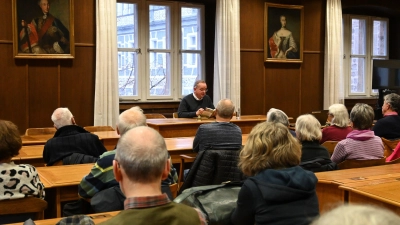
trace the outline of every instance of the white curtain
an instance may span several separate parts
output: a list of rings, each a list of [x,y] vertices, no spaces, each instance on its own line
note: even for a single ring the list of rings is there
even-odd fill
[[[221,99],[226,98],[230,98],[238,109],[240,106],[240,0],[217,0],[216,5],[216,18],[214,68],[214,105]]]
[[[324,109],[328,109],[330,105],[336,103],[340,103],[344,104],[344,92],[343,57],[343,45],[342,22],[342,11],[341,0],[327,0],[326,13],[326,25],[325,48],[324,76]]]
[[[119,113],[119,105],[118,82],[117,54],[116,27],[116,0],[96,0],[96,71],[95,94],[94,119],[94,125],[104,125],[115,126]]]

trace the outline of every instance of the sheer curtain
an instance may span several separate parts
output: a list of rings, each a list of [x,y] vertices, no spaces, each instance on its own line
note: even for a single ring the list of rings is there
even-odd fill
[[[240,0],[217,0],[216,7],[216,21],[214,67],[214,105],[221,99],[226,98],[230,98],[238,109],[240,106]]]
[[[343,45],[342,22],[342,13],[341,0],[327,0],[326,13],[326,25],[325,48],[324,76],[324,109],[328,109],[330,105],[336,103],[340,103],[344,104],[344,92],[343,57]]]
[[[119,101],[118,86],[117,49],[116,32],[117,34],[116,25],[116,0],[96,0],[96,71],[95,94],[94,119],[94,125],[104,125],[115,126],[119,113]]]

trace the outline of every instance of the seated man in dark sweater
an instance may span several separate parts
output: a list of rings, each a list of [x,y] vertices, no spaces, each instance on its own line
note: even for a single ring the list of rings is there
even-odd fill
[[[216,109],[216,122],[208,123],[200,125],[195,136],[193,144],[193,151],[197,152],[209,149],[217,150],[220,149],[226,150],[227,149],[240,149],[242,145],[242,131],[236,124],[230,123],[232,117],[235,110],[235,107],[230,99],[223,99],[218,102]]]
[[[59,161],[75,153],[79,153],[89,157],[87,158],[97,158],[103,153],[107,151],[102,143],[99,139],[97,135],[92,134],[76,124],[74,118],[72,114],[68,108],[57,108],[51,116],[54,126],[57,130],[53,138],[49,139],[45,144],[43,154],[43,158],[48,167]],[[87,162],[78,162],[74,163],[70,163],[68,164],[85,163],[89,163]]]
[[[391,140],[398,139],[400,138],[400,116],[398,115],[398,111],[400,108],[400,95],[392,93],[384,96],[384,102],[382,106],[382,110],[383,118],[379,119],[374,126],[372,130],[373,130],[375,135],[381,137]]]
[[[178,111],[178,117],[181,118],[192,118],[201,115],[206,108],[210,108],[214,109],[215,108],[213,104],[211,98],[206,94],[207,90],[208,92],[207,85],[204,80],[198,80],[194,83],[193,94],[188,95],[183,98],[179,106]]]

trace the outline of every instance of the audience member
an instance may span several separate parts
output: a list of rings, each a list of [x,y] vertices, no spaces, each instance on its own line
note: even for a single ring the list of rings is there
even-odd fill
[[[104,153],[100,157],[88,175],[83,178],[78,187],[78,192],[80,197],[87,199],[91,198],[97,193],[103,190],[119,185],[119,184],[115,179],[112,169],[112,164],[116,154],[116,150],[112,150]],[[119,115],[118,122],[116,126],[117,132],[122,137],[126,132],[135,127],[140,126],[147,126],[146,122],[146,118],[139,106],[135,106],[123,112]],[[167,179],[163,180],[162,183],[164,185],[169,185],[175,183],[178,179],[176,171],[171,165],[171,171]]]
[[[317,179],[314,173],[305,170],[298,166],[300,162],[301,154],[301,147],[298,141],[290,134],[288,129],[283,124],[277,123],[264,122],[259,124],[254,127],[249,135],[247,143],[241,151],[239,165],[244,174],[252,177],[248,178],[243,185],[238,195],[237,206],[231,217],[231,221],[235,224],[295,224],[300,225],[305,224],[309,224],[319,213],[318,199],[316,193],[316,187]]]
[[[351,111],[350,116],[350,123],[354,130],[350,132],[345,139],[341,141],[337,144],[333,153],[331,157],[331,160],[336,163],[339,163],[347,159],[367,160],[368,159],[378,159],[383,158],[384,149],[381,138],[374,135],[374,131],[369,130],[371,129],[374,117],[374,112],[371,106],[367,105],[368,104],[357,103]]]
[[[400,107],[400,95],[393,93],[384,96],[384,102],[382,106],[382,110],[383,118],[379,119],[376,123],[373,128],[375,135],[391,140],[398,139],[400,138],[400,117],[398,114]]]
[[[0,200],[24,198],[30,196],[32,196],[44,199],[45,195],[44,186],[41,182],[35,167],[28,164],[23,164],[17,165],[12,161],[12,157],[17,156],[22,146],[22,142],[17,126],[10,121],[0,120]]]
[[[343,205],[339,206],[328,212],[326,212],[313,222],[311,225],[327,225],[325,224],[334,225],[395,225],[400,224],[400,217],[391,211],[377,206],[365,205],[356,205],[352,204],[350,205]]]
[[[168,159],[168,153],[165,142],[162,136],[152,128],[141,126],[130,130],[124,135],[119,140],[113,165],[113,169],[116,180],[120,183],[121,190],[127,198],[124,203],[124,210],[109,220],[101,223],[105,225],[110,224],[131,224],[133,223],[144,224],[206,224],[204,216],[200,211],[185,205],[171,202],[167,195],[161,193],[160,182],[168,177],[170,166]]]
[[[273,108],[272,108],[268,111],[267,116],[267,122],[276,122],[281,123],[289,128],[290,124],[289,123],[289,119],[287,115],[281,110]],[[296,137],[296,135],[295,131],[289,129],[290,133],[295,137]]]
[[[311,114],[302,115],[296,119],[296,135],[302,145],[301,167],[308,170],[315,172],[327,171],[336,169],[337,167],[336,163],[332,162],[330,158],[330,154],[326,148],[320,145],[319,140],[321,139],[322,133],[320,128],[321,126],[318,120]]]
[[[194,84],[193,91],[194,89],[193,94],[190,94],[184,97],[181,101],[178,110],[178,117],[181,118],[192,118],[201,115],[206,108],[210,108],[214,109],[215,108],[213,104],[211,98],[205,93],[208,91],[206,82],[203,80],[197,80]]]
[[[347,134],[351,132],[353,130],[352,129],[349,125],[349,117],[347,109],[343,104],[334,104],[329,107],[328,118],[329,119],[327,119],[330,124],[330,126],[326,127],[322,130],[322,139],[321,137],[320,143],[324,143],[326,141],[340,141],[346,138]]]
[[[68,108],[57,108],[51,116],[54,126],[57,130],[53,138],[47,141],[44,147],[43,158],[48,167],[61,160],[62,160],[64,164],[74,164],[95,162],[101,154],[107,151],[97,136],[87,131],[83,128],[77,125],[72,114]],[[74,153],[79,153],[76,158],[69,157]],[[85,156],[83,162],[81,156]]]
[[[242,144],[242,133],[240,128],[236,124],[230,123],[235,110],[235,107],[230,99],[223,99],[218,102],[216,109],[216,122],[211,123],[207,123],[200,125],[198,129],[195,137],[193,143],[193,151],[197,152],[209,149],[217,150],[220,149],[232,149],[236,150],[241,148]]]

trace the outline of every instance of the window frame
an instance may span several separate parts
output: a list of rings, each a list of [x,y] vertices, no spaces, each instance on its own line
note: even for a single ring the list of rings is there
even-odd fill
[[[372,69],[373,59],[379,58],[382,59],[389,59],[389,40],[388,36],[389,32],[389,19],[387,18],[359,15],[347,14],[343,14],[343,51],[344,55],[343,59],[343,67],[345,90],[345,97],[374,97],[378,96],[378,92],[374,92],[372,88]],[[365,55],[359,54],[352,54],[351,50],[352,38],[351,39],[352,31],[352,19],[361,19],[365,20],[366,24],[365,35]],[[364,73],[365,77],[364,82],[364,92],[356,93],[351,93],[351,61],[352,57],[365,57]],[[386,34],[386,56],[373,56],[373,21],[375,20],[386,21],[387,25]]]
[[[118,91],[120,101],[152,102],[165,101],[179,101],[184,97],[182,81],[183,77],[182,62],[183,53],[199,53],[199,72],[201,79],[205,79],[205,22],[204,4],[185,3],[172,1],[156,1],[134,0],[117,0],[117,3],[137,4],[137,25],[138,29],[137,42],[138,42],[136,50],[137,56],[137,82],[138,89],[137,96],[120,96]],[[170,54],[170,95],[166,96],[155,96],[150,94],[150,52],[169,52]],[[170,7],[170,24],[165,25],[170,27],[170,47],[168,50],[164,49],[150,48],[150,14],[150,5],[164,5]],[[197,8],[199,13],[198,15],[200,24],[198,24],[199,33],[197,41],[200,45],[199,50],[182,50],[182,43],[183,42],[182,35],[181,16],[182,7]],[[118,48],[117,52],[122,51],[132,51],[132,48]],[[164,46],[169,46],[165,42]],[[120,64],[118,60],[118,68]]]

